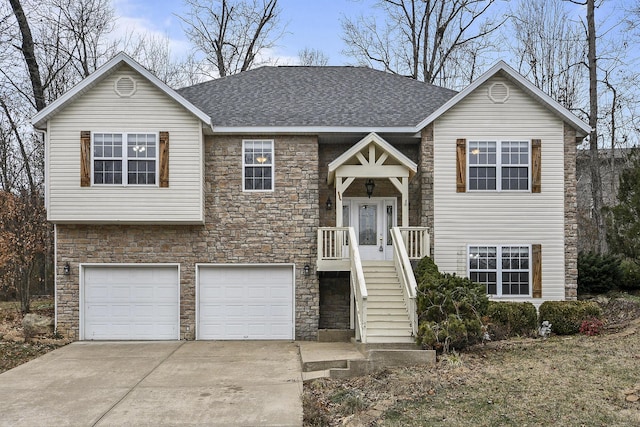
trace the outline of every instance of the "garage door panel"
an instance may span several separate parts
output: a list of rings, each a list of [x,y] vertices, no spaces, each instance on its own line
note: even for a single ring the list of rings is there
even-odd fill
[[[173,266],[88,266],[83,268],[84,288],[84,339],[152,340],[179,339],[179,302],[178,291],[179,287],[178,268]]]
[[[252,267],[214,266],[198,267],[198,318],[197,333],[198,339],[293,339],[293,271],[291,266],[265,266]]]

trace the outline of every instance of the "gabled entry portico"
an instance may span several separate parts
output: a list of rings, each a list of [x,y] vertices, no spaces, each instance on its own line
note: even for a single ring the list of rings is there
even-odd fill
[[[317,270],[321,272],[348,271],[351,313],[350,324],[355,331],[356,339],[364,343],[368,342],[387,343],[412,342],[417,329],[417,319],[415,306],[416,286],[410,260],[420,258],[429,253],[429,238],[426,227],[409,227],[409,181],[417,172],[416,164],[377,134],[371,133],[328,164],[328,185],[335,184],[335,227],[321,227],[318,231],[318,253]],[[362,185],[359,191],[349,190],[349,198],[344,193],[355,183]],[[397,226],[398,208],[401,213],[401,227]],[[372,184],[381,189],[374,193]],[[366,186],[366,195],[361,194]],[[386,185],[386,179],[393,185]]]
[[[343,227],[343,196],[345,191],[357,178],[368,179],[388,179],[401,194],[402,227],[409,227],[409,211],[408,207],[409,181],[415,174],[417,170],[417,165],[373,131],[328,165],[328,185],[335,183],[335,189],[336,227]]]

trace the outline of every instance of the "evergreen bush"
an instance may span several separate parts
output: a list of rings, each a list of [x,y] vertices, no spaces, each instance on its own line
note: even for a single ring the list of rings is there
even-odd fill
[[[488,307],[487,315],[489,322],[489,332],[491,337],[495,339],[503,339],[515,336],[529,336],[534,334],[537,328],[538,318],[535,306],[529,302],[502,302],[490,301]]]
[[[599,254],[592,252],[580,253],[578,257],[578,277],[577,281],[578,287],[578,293],[582,294],[589,293],[605,293],[611,290],[617,289],[621,283],[623,277],[619,258],[613,255]]]
[[[440,273],[436,265],[429,257],[425,257],[418,264],[415,271],[418,283],[417,306],[419,321],[419,327],[417,339],[418,344],[445,352],[455,349],[461,349],[482,340],[482,317],[486,315],[488,304],[485,286],[471,282],[469,279],[446,273]]]
[[[561,335],[569,335],[578,333],[582,324],[586,320],[602,318],[602,311],[600,307],[596,302],[590,301],[546,301],[539,307],[539,317],[540,321],[548,321],[552,324],[551,329],[553,333]]]
[[[640,290],[640,264],[639,260],[626,258],[621,260],[620,264],[620,268],[622,273],[622,279],[620,283],[620,289],[631,291],[636,290]]]

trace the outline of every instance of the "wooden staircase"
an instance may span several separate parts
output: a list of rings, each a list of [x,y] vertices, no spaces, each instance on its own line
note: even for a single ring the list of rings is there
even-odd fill
[[[371,344],[380,343],[415,343],[412,334],[411,325],[401,286],[393,261],[364,261],[362,265],[368,294],[366,323],[367,327],[366,342]]]

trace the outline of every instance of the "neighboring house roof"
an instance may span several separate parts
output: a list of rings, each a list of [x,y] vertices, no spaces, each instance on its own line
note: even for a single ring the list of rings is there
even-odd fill
[[[124,63],[139,73],[155,86],[190,112],[203,122],[210,126],[211,121],[210,117],[160,80],[145,68],[123,52],[122,51],[89,76],[83,80],[67,92],[38,113],[32,118],[32,122],[35,127],[41,129],[45,129],[45,123],[52,117],[76,99],[116,70]]]
[[[436,110],[429,115],[417,125],[417,129],[421,129],[439,117],[457,104],[481,85],[495,75],[502,75],[518,86],[552,112],[560,117],[566,122],[572,125],[575,129],[583,132],[582,136],[586,136],[590,131],[590,126],[541,90],[512,68],[502,60],[499,61],[486,72],[463,90],[450,99]]]
[[[455,91],[420,82],[413,79],[363,67],[335,66],[324,67],[288,66],[271,67],[267,66],[181,89],[177,91],[212,118],[214,128],[316,127],[331,128],[359,128],[379,131],[385,128],[406,128],[409,132],[425,117],[435,111],[455,95]]]

